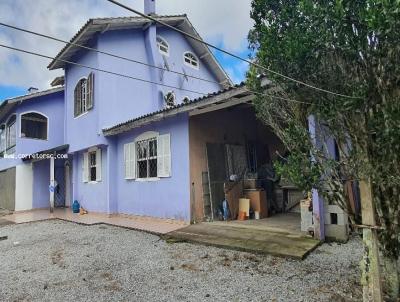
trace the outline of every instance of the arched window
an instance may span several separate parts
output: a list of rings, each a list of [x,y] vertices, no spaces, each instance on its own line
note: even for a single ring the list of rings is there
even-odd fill
[[[193,68],[198,69],[199,67],[199,61],[197,57],[191,52],[185,52],[184,55],[184,61],[185,65],[187,65]]]
[[[32,112],[28,112],[30,113],[25,113],[21,115],[21,138],[31,138],[35,139],[48,140],[48,118],[40,113]]]
[[[159,36],[158,35],[156,39],[157,41],[157,46],[160,53],[164,55],[169,55],[169,45],[165,39]]]
[[[7,151],[10,150],[11,150],[15,147],[16,143],[16,116],[14,113],[8,120],[6,124],[6,147]]]
[[[79,80],[75,87],[74,94],[74,116],[76,117],[88,111],[93,108],[93,102],[94,74],[90,72],[88,78],[83,78]]]

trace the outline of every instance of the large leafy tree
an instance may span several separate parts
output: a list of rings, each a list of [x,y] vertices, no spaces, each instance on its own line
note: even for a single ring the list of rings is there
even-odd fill
[[[346,195],[343,186],[343,179],[369,180],[371,184],[377,219],[380,226],[379,239],[381,250],[385,257],[388,271],[389,292],[393,298],[397,296],[399,284],[397,264],[400,252],[399,232],[400,198],[400,0],[350,0],[346,1],[276,0],[253,0],[251,16],[256,24],[249,34],[250,45],[255,52],[255,62],[269,69],[323,89],[349,96],[345,97],[315,89],[263,69],[252,68],[248,75],[249,83],[262,94],[263,90],[256,75],[264,72],[275,84],[274,97],[258,94],[256,105],[259,118],[273,128],[291,152],[286,159],[286,164],[277,168],[303,189],[319,188],[327,199],[337,203],[347,210]],[[308,135],[307,118],[310,114],[315,116],[323,136],[335,138],[341,156],[339,161],[330,158],[323,143],[316,146]]]

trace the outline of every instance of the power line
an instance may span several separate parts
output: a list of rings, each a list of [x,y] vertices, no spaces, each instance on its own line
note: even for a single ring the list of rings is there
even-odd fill
[[[354,99],[360,99],[362,98],[334,92],[308,84],[299,80],[290,77],[270,69],[257,63],[256,63],[225,50],[212,44],[205,41],[200,38],[186,32],[180,29],[166,23],[157,19],[150,15],[147,15],[141,12],[114,0],[106,0],[112,3],[123,8],[143,17],[153,21],[182,34],[188,37],[209,47],[219,51],[230,56],[254,66],[291,81],[309,88],[336,96]]]
[[[63,62],[69,64],[84,68],[114,75],[134,80],[162,86],[174,89],[195,93],[200,95],[207,96],[212,95],[209,93],[205,93],[187,89],[177,87],[165,84],[163,84],[152,81],[123,74],[107,70],[89,66],[82,64],[62,59],[56,58],[49,56],[30,51],[2,44],[0,44],[0,47],[6,48],[12,50],[28,54],[44,58]],[[269,94],[262,93],[251,90],[247,91],[256,95],[264,96],[282,100],[290,102],[312,105],[312,103],[305,102],[292,99],[285,98]]]
[[[192,90],[188,89],[180,88],[173,86],[165,84],[158,83],[153,81],[143,79],[123,74],[94,67],[93,67],[78,63],[45,55],[34,52],[29,51],[18,48],[13,47],[2,44],[0,44],[0,48],[1,47],[9,49],[16,51],[33,55],[40,57],[59,61],[81,67],[93,70],[118,76],[135,80],[143,82],[145,82],[162,86],[169,88],[176,89],[189,92],[194,93],[201,95],[208,95],[208,93],[205,93]]]
[[[186,74],[185,73],[172,70],[154,65],[150,64],[140,61],[117,55],[86,46],[79,44],[60,39],[55,37],[40,33],[29,30],[0,22],[0,25],[16,30],[42,37],[66,44],[71,45],[82,48],[87,50],[96,52],[116,58],[143,65],[146,66],[169,72],[187,77],[211,83],[215,83],[221,85],[219,82],[206,79],[199,77]]]

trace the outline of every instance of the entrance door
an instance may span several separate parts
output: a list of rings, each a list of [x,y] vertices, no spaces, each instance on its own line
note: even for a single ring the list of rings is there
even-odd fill
[[[57,207],[65,207],[65,178],[64,165],[60,165],[62,166],[56,166],[55,168],[55,172],[54,176],[56,183],[57,181],[57,186],[54,193],[54,199],[55,203],[54,206]]]
[[[15,199],[16,177],[16,168],[11,168],[11,169],[0,171],[0,208],[6,209],[12,211],[16,210],[15,209]]]

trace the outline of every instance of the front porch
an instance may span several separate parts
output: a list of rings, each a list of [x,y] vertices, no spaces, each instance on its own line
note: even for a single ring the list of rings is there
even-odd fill
[[[89,225],[106,224],[130,229],[148,232],[153,234],[160,235],[185,227],[187,224],[181,221],[140,216],[120,214],[111,215],[91,212],[84,215],[74,214],[70,208],[55,208],[52,214],[49,209],[40,209],[21,212],[17,212],[12,214],[1,217],[0,222],[14,224],[27,223],[47,220],[58,219],[85,225]]]

